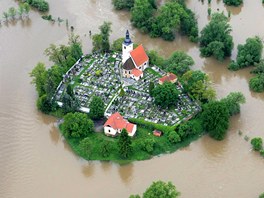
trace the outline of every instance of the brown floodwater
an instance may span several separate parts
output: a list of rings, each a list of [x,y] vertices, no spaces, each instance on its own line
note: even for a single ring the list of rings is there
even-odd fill
[[[200,58],[197,45],[191,43],[184,37],[178,36],[174,42],[166,42],[160,39],[152,39],[140,33],[130,25],[128,12],[114,11],[110,0],[49,0],[51,9],[50,13],[55,17],[67,18],[77,34],[81,35],[84,49],[86,53],[91,52],[91,40],[88,34],[89,29],[94,33],[98,32],[98,26],[107,20],[112,22],[112,30],[111,41],[123,36],[126,29],[130,29],[134,42],[143,43],[147,49],[154,49],[167,57],[175,50],[184,50],[193,57],[196,63],[193,69],[201,69],[209,74],[220,98],[232,91],[240,91],[245,95],[247,103],[241,106],[241,114],[233,117],[227,138],[223,141],[217,142],[206,136],[193,143],[189,146],[172,154],[163,155],[147,161],[135,162],[129,165],[121,166],[113,163],[95,162],[88,162],[75,155],[59,134],[56,125],[56,119],[38,112],[35,107],[36,93],[28,74],[39,61],[50,64],[43,52],[51,43],[60,44],[66,43],[68,32],[64,24],[52,24],[41,19],[37,12],[30,12],[30,20],[19,21],[6,24],[2,22],[0,29],[0,192],[0,198],[44,198],[73,197],[84,198],[127,197],[131,194],[141,193],[155,180],[172,181],[182,193],[182,197],[215,198],[231,197],[248,198],[257,197],[264,189],[264,160],[258,154],[251,150],[250,143],[244,140],[245,135],[250,137],[259,136],[264,137],[263,130],[264,116],[264,94],[252,93],[248,87],[248,81],[251,76],[248,69],[235,72],[231,72],[226,69],[230,59],[221,63],[209,58]],[[225,7],[222,2],[213,0],[211,6],[212,10],[226,13],[229,9],[232,14],[230,21],[232,26],[235,45],[245,42],[247,37],[258,35],[263,39],[264,27],[262,20],[264,16],[264,9],[260,0],[244,0],[244,5],[238,8]],[[187,0],[188,6],[196,13],[200,29],[208,23],[207,11],[208,5],[197,0]],[[11,0],[0,0],[0,13],[17,4]],[[232,58],[236,56],[237,50],[234,48]],[[242,136],[237,135],[239,130],[243,132]]]

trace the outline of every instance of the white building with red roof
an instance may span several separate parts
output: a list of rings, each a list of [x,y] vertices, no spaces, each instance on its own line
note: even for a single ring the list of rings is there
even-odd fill
[[[137,125],[130,123],[126,120],[117,112],[113,114],[112,114],[108,119],[104,125],[104,133],[108,136],[115,136],[120,133],[121,133],[122,129],[124,129],[124,127],[127,131],[129,136],[133,137],[135,134],[137,129]]]
[[[133,43],[130,38],[130,36],[128,31],[127,29],[126,36],[126,37],[122,45],[122,53],[123,73],[123,77],[130,78],[137,80],[138,80],[143,77],[143,71],[148,67],[149,63],[149,59],[141,43],[137,48],[133,49]]]

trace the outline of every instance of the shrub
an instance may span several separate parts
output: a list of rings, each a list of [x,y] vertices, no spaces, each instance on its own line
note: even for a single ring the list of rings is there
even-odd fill
[[[141,146],[140,144],[141,149],[149,153],[152,153],[154,149],[155,144],[155,140],[151,139],[146,139],[142,141],[141,142]]]
[[[168,136],[167,136],[169,141],[171,142],[169,143],[175,144],[181,141],[181,137],[174,131],[170,131],[172,132],[169,132]]]
[[[255,151],[259,151],[263,148],[262,144],[263,144],[262,138],[258,137],[256,137],[251,140],[251,144],[253,148]]]
[[[27,3],[38,10],[42,12],[46,12],[49,11],[49,5],[47,1],[43,0],[26,0]]]
[[[263,158],[264,156],[264,149],[260,150],[260,154]],[[264,194],[263,197],[264,198]]]

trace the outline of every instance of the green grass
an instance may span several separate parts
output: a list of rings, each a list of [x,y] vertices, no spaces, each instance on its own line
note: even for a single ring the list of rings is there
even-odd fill
[[[168,140],[165,133],[162,137],[157,137],[152,134],[152,130],[138,126],[136,136],[132,138],[133,153],[128,159],[123,159],[120,155],[118,149],[118,137],[108,137],[103,134],[105,133],[93,133],[89,135],[89,138],[92,143],[91,150],[89,154],[85,153],[81,150],[79,145],[82,139],[83,138],[73,138],[65,137],[66,141],[67,141],[74,152],[81,157],[87,160],[113,161],[119,164],[125,164],[130,163],[134,161],[138,161],[150,159],[155,156],[158,156],[162,154],[170,153],[174,152],[179,149],[187,146],[193,141],[197,140],[203,134],[198,134],[194,136],[188,138],[183,141],[176,144],[171,144]],[[141,149],[142,141],[147,139],[151,139],[155,141],[154,149],[153,152],[149,153]],[[110,155],[106,157],[103,157],[100,150],[101,146],[104,142],[109,142],[111,148]],[[63,134],[61,127],[60,128],[60,132]]]
[[[150,73],[160,78],[161,76],[162,78],[162,75],[151,68],[147,68],[143,71],[149,73]]]

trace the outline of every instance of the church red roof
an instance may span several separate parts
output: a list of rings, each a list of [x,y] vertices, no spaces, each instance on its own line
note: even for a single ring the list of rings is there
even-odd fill
[[[126,129],[128,133],[132,133],[133,129],[135,125],[130,123],[126,120],[117,112],[113,114],[108,118],[108,119],[104,125],[104,127],[106,126],[110,126],[112,128],[116,130],[120,129],[121,130],[125,128]]]
[[[142,44],[140,45],[132,51],[130,53],[131,56],[137,66],[140,66],[141,65],[149,59],[142,45]]]

